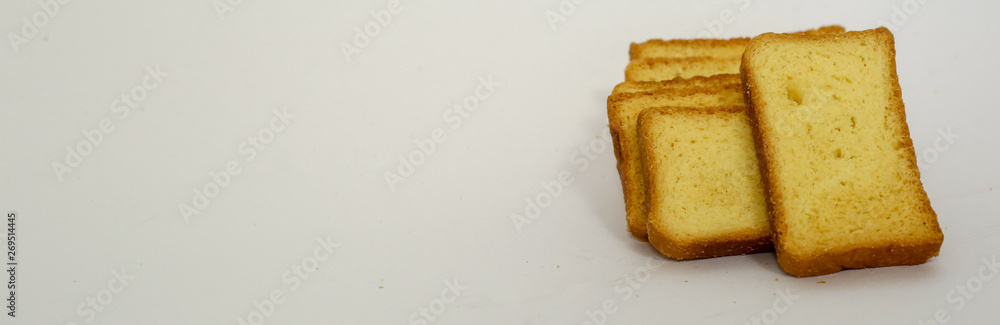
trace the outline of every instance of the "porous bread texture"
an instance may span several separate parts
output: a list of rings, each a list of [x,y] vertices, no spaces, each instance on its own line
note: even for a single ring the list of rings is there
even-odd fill
[[[725,107],[675,107],[653,108],[645,110],[639,115],[638,126],[649,201],[648,226],[649,242],[661,253],[679,260],[765,252],[773,249],[767,217],[762,183],[758,167],[747,109],[743,104]]]
[[[724,74],[709,76],[697,76],[690,78],[676,78],[668,80],[656,81],[626,81],[616,85],[612,93],[615,94],[626,92],[643,92],[654,91],[664,89],[673,89],[693,87],[707,87],[725,84],[735,84],[740,82],[740,74]]]
[[[636,239],[647,240],[646,217],[647,212],[646,187],[640,164],[640,151],[636,128],[639,113],[646,108],[666,106],[694,106],[739,105],[743,103],[739,82],[703,87],[699,86],[675,89],[664,89],[650,92],[624,93],[615,94],[608,97],[608,110],[609,126],[613,139],[614,150],[625,199],[626,215],[629,231]]]
[[[709,76],[719,74],[735,74],[739,72],[740,59],[739,55],[729,57],[694,57],[672,58],[655,58],[639,59],[630,61],[625,70],[625,81],[650,81],[667,80],[677,78],[689,78],[697,76]]]
[[[744,36],[743,38],[721,39],[678,39],[672,40],[652,39],[642,43],[631,43],[629,51],[630,60],[649,58],[671,58],[694,57],[738,57],[742,55],[750,38]],[[842,26],[831,25],[801,32],[799,33],[810,34],[840,33],[845,31]]]
[[[788,274],[801,277],[828,274],[842,269],[919,264],[938,254],[943,238],[935,213],[922,186],[908,129],[896,72],[894,42],[891,32],[884,27],[872,30],[823,35],[800,35],[764,34],[752,39],[744,56],[741,70],[763,177],[778,262]]]

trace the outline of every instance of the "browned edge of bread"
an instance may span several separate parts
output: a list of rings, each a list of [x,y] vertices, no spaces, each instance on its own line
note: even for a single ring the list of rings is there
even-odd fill
[[[842,33],[846,31],[844,27],[837,25],[827,25],[829,26],[824,26],[814,29],[807,30],[799,32],[793,33],[792,34],[817,35],[838,33]]]
[[[749,37],[736,37],[738,38],[722,39],[674,39],[670,40],[656,39],[651,39],[643,43],[631,43],[630,45],[629,52],[630,60],[645,58],[641,53],[643,46],[654,45],[681,44],[686,46],[697,47],[719,47],[729,45],[744,45],[748,43],[750,39]]]
[[[625,81],[616,85],[613,90],[612,95],[625,92],[636,92],[653,91],[662,89],[677,88],[683,88],[695,86],[702,86],[706,87],[714,85],[719,86],[723,84],[730,84],[740,82],[740,75],[736,73],[732,74],[721,74],[710,76],[697,76],[690,78],[676,78],[668,80],[656,81]]]
[[[800,257],[785,253],[778,256],[778,262],[788,274],[798,277],[803,277],[825,275],[835,273],[844,269],[858,269],[876,267],[911,265],[918,265],[927,262],[930,258],[938,255],[941,243],[926,243],[918,245],[908,245],[892,244],[879,247],[862,247],[843,251],[833,252],[821,257]],[[873,260],[872,256],[881,257]]]
[[[637,76],[637,72],[643,70],[652,69],[658,66],[676,66],[691,67],[697,65],[727,65],[735,66],[740,59],[740,56],[728,57],[719,57],[699,56],[697,57],[665,58],[643,58],[632,60],[627,64],[624,75],[626,81],[639,81],[642,79]],[[735,74],[736,70],[729,72]]]
[[[628,184],[634,181],[628,173],[630,162],[635,154],[622,149],[624,141],[621,137],[624,126],[620,124],[619,113],[619,108],[622,102],[635,97],[664,95],[669,96],[686,96],[697,93],[717,93],[741,87],[739,83],[723,84],[716,86],[679,88],[675,89],[665,89],[647,92],[627,93],[614,94],[609,96],[607,106],[610,132],[612,136],[614,152],[617,160],[616,164],[622,184],[623,194],[625,201],[628,230],[633,237],[643,241],[648,241],[646,225],[646,214],[648,209],[645,197],[646,193],[630,193]]]
[[[643,58],[647,58],[642,54],[643,48],[648,46],[677,45],[695,47],[722,47],[728,45],[736,45],[743,44],[744,46],[750,41],[751,37],[736,37],[728,39],[673,39],[669,40],[657,39],[651,39],[642,43],[630,43],[629,52],[629,60],[633,60]],[[794,33],[814,35],[845,32],[845,28],[838,25],[830,25]]]
[[[775,167],[769,158],[774,154],[774,149],[761,133],[761,122],[758,107],[761,103],[760,98],[753,92],[751,80],[755,73],[748,68],[749,56],[763,41],[755,39],[761,39],[789,37],[819,39],[833,37],[845,37],[854,33],[862,33],[871,32],[888,34],[891,55],[889,60],[895,103],[890,109],[898,110],[901,120],[901,129],[909,151],[908,164],[916,173],[919,182],[919,171],[908,126],[905,120],[905,111],[896,69],[894,39],[892,34],[885,26],[872,30],[847,32],[843,34],[810,34],[798,35],[767,33],[755,37],[750,43],[742,58],[740,69],[744,98],[749,112],[751,127],[763,183],[769,221],[771,225],[772,237],[779,265],[788,273],[797,277],[824,275],[834,273],[846,268],[859,268],[922,264],[939,253],[941,242],[916,245],[903,245],[892,243],[877,247],[864,247],[832,252],[820,257],[797,256],[783,250],[780,236],[788,230],[783,221],[786,213],[779,208],[784,199],[781,192],[776,190],[771,180]],[[936,218],[936,214],[927,200],[925,206]],[[935,223],[935,227],[940,231],[939,225]],[[921,184],[921,190],[926,194]]]
[[[771,236],[752,233],[734,233],[711,240],[698,241],[687,245],[680,245],[661,228],[647,225],[648,239],[651,245],[658,251],[667,256],[678,260],[699,259],[735,255],[750,254],[773,251]],[[689,111],[706,114],[747,114],[747,108],[743,106],[682,107],[667,107],[649,108],[640,113],[638,120],[640,148],[642,148],[640,155],[640,160],[646,172],[644,174],[647,180],[647,201],[651,212],[653,202],[658,201],[661,194],[655,191],[657,180],[653,172],[658,166],[649,162],[647,157],[653,155],[652,147],[644,145],[647,140],[643,128],[644,122],[654,115],[661,115],[679,111]]]

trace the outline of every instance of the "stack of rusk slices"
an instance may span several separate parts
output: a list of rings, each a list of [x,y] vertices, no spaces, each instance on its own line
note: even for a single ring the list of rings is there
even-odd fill
[[[681,260],[776,251],[779,264],[792,276],[826,275],[847,268],[921,264],[937,254],[943,237],[920,180],[906,122],[895,67],[893,35],[885,28],[846,32],[842,26],[829,26],[790,34],[765,33],[754,38],[659,40],[631,44],[624,82],[616,86],[607,101],[608,118],[624,194],[628,231],[637,239],[649,242],[664,255]]]

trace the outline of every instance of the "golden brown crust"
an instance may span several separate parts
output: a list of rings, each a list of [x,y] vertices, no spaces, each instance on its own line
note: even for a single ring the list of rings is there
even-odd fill
[[[732,84],[740,83],[740,74],[733,74],[721,74],[710,76],[697,76],[690,78],[676,78],[668,80],[654,81],[627,81],[617,84],[612,93],[613,94],[628,92],[643,92],[654,91],[664,89],[685,88],[695,86],[699,86],[706,87],[715,85]]]
[[[722,39],[676,39],[672,40],[652,39],[642,43],[631,43],[629,51],[630,60],[658,57],[652,53],[654,48],[674,47],[675,48],[713,48],[717,49],[729,47],[746,46],[751,39],[747,37],[738,37],[740,38]],[[814,29],[798,32],[796,33],[813,35],[837,33],[842,33],[846,30],[841,26],[835,25],[821,27]],[[668,56],[671,57],[682,57],[687,55]]]
[[[733,91],[741,86],[737,83],[725,84],[723,79],[718,79],[719,85],[700,86],[652,91],[648,92],[626,93],[615,94],[608,97],[608,108],[609,128],[612,135],[614,149],[617,160],[617,167],[622,184],[625,201],[628,230],[637,239],[647,241],[646,213],[647,213],[645,188],[637,189],[630,185],[638,182],[630,173],[632,161],[638,161],[638,152],[630,152],[628,144],[635,139],[625,139],[633,135],[622,135],[625,128],[625,123],[636,123],[636,121],[624,121],[620,116],[622,103],[634,98],[646,96],[673,96],[678,97],[687,96],[698,93],[718,93],[726,91]]]
[[[764,185],[764,190],[775,249],[779,263],[786,272],[797,277],[812,276],[834,273],[843,269],[921,264],[938,254],[943,238],[937,219],[920,181],[915,154],[905,119],[905,111],[896,71],[894,41],[891,32],[883,26],[873,30],[861,31],[830,35],[809,34],[797,35],[766,33],[754,38],[745,51],[740,68],[745,101],[750,113],[751,125]],[[835,39],[841,37],[851,37],[860,33],[876,33],[885,38],[889,49],[890,79],[893,86],[895,106],[888,108],[898,111],[899,135],[908,154],[907,161],[910,169],[916,173],[918,186],[922,195],[921,209],[933,216],[933,229],[937,236],[929,241],[909,243],[900,243],[888,242],[872,247],[855,247],[828,251],[821,255],[813,256],[801,256],[787,250],[782,240],[789,227],[785,223],[786,213],[783,209],[784,196],[782,192],[778,190],[773,181],[781,171],[771,158],[776,153],[765,133],[770,123],[760,111],[760,107],[766,104],[754,89],[756,83],[755,74],[749,60],[755,53],[758,47],[762,47],[773,41],[790,38],[799,39]]]
[[[636,203],[636,199],[629,187],[631,180],[628,171],[627,157],[622,148],[625,144],[621,135],[623,127],[619,121],[618,113],[621,101],[628,97],[619,95],[609,95],[607,107],[609,122],[609,129],[612,136],[614,152],[617,161],[616,165],[620,178],[626,210],[627,229],[631,235],[637,239],[644,241],[648,241],[645,226],[645,222],[639,222],[636,214],[642,213],[635,208]],[[632,93],[623,93],[631,95]]]
[[[625,72],[625,81],[652,81],[643,79],[642,74],[648,71],[654,71],[658,74],[662,74],[669,71],[678,70],[674,76],[668,78],[689,78],[696,75],[686,75],[682,72],[694,67],[715,67],[713,74],[727,74],[736,72],[735,67],[739,65],[739,57],[718,57],[701,56],[697,57],[665,58],[648,58],[632,60],[628,63]]]
[[[929,242],[917,244],[899,244],[891,243],[874,247],[859,247],[841,251],[829,252],[823,255],[806,257],[783,252],[777,255],[778,262],[787,273],[797,277],[802,277],[824,275],[834,273],[844,269],[858,269],[863,268],[922,264],[938,254],[941,242]]]
[[[830,25],[828,26],[824,26],[816,29],[808,30],[796,33],[792,33],[794,34],[817,35],[827,34],[842,33],[846,31],[844,27],[837,25]]]
[[[671,238],[660,228],[649,228],[649,242],[656,250],[669,257],[679,260],[699,259],[725,256],[753,254],[773,251],[773,244],[770,236],[761,236],[753,234],[733,234],[713,240],[681,244]]]
[[[764,188],[765,204],[767,208],[768,221],[771,225],[773,248],[776,252],[782,249],[779,244],[778,227],[775,216],[777,207],[775,201],[780,200],[779,193],[775,193],[772,189],[771,174],[772,169],[767,158],[769,157],[770,143],[763,141],[760,131],[759,120],[759,116],[756,105],[758,98],[752,95],[752,84],[748,81],[753,77],[753,72],[746,69],[748,60],[747,52],[749,54],[756,43],[751,42],[744,54],[741,61],[740,72],[744,98],[748,112],[752,135],[755,145],[755,151],[758,159],[758,163]]]
[[[648,238],[651,245],[664,255],[679,260],[696,259],[735,255],[749,254],[773,251],[773,246],[770,233],[766,232],[759,233],[751,231],[725,234],[708,240],[684,241],[673,238],[664,226],[658,225],[650,218],[647,223]],[[640,159],[645,170],[644,176],[647,182],[647,189],[650,205],[649,212],[654,210],[653,202],[659,202],[662,194],[656,191],[658,178],[654,176],[654,171],[663,168],[654,161],[649,161],[648,157],[653,155],[653,147],[641,144],[648,140],[649,133],[643,131],[643,125],[656,115],[675,114],[679,113],[716,115],[727,114],[747,114],[747,108],[743,106],[727,106],[723,107],[667,107],[649,108],[640,113],[638,121],[641,148]]]
[[[647,237],[645,229],[639,229],[628,215],[628,207],[629,197],[627,187],[627,173],[624,169],[624,158],[621,147],[621,142],[620,129],[613,126],[611,114],[613,105],[612,100],[612,96],[608,96],[609,131],[612,137],[613,151],[616,158],[616,168],[619,174],[623,193],[623,198],[626,204],[626,209],[627,229],[632,236],[643,241],[647,241]]]
[[[643,53],[648,49],[654,47],[673,46],[695,48],[717,48],[729,46],[744,46],[749,42],[750,38],[746,37],[723,39],[676,39],[670,40],[652,39],[640,44],[635,43],[631,43],[629,52],[630,56],[630,60],[653,57]]]

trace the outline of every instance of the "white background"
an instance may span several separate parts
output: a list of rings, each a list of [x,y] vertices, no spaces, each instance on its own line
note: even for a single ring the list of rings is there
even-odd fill
[[[10,44],[9,35],[23,35],[24,21],[43,11],[35,1],[4,1],[0,14],[0,212],[18,211],[17,318],[0,317],[0,324],[238,324],[276,289],[286,298],[263,321],[267,324],[407,324],[420,308],[439,308],[449,280],[465,288],[430,324],[580,324],[592,318],[611,324],[693,323],[742,324],[760,316],[786,324],[917,324],[941,310],[953,324],[997,323],[1000,283],[978,278],[982,260],[1000,254],[1000,182],[996,93],[1000,31],[997,2],[927,1],[920,3],[855,1],[812,3],[786,1],[738,3],[585,1],[552,27],[545,12],[559,13],[560,1],[404,1],[389,23],[348,61],[341,50],[386,2],[245,0],[220,17],[211,1],[88,1],[66,2],[26,43]],[[749,36],[768,31],[797,31],[835,23],[855,31],[890,23],[895,33],[898,71],[915,148],[923,158],[922,178],[946,237],[940,255],[923,266],[846,271],[827,276],[797,279],[782,272],[771,253],[676,263],[626,233],[621,187],[609,142],[600,138],[607,128],[606,97],[623,76],[629,43],[655,38],[694,38],[710,24],[721,37]],[[564,169],[575,179],[520,234],[511,219]],[[448,137],[393,191],[383,177],[439,127]],[[187,224],[179,209],[233,160],[242,170]],[[237,151],[241,142],[268,126],[273,110],[283,108],[296,117],[252,160]],[[125,118],[111,109],[115,99],[142,83],[147,66],[170,74]],[[58,177],[52,163],[66,163],[67,146],[75,147],[107,117],[114,127],[73,170]],[[457,129],[443,119],[447,111],[474,92],[482,77],[501,83]],[[341,245],[294,289],[282,276],[293,264],[308,263],[321,236]],[[123,291],[108,296],[109,284],[122,269],[133,278]],[[959,305],[955,287],[981,284],[980,290]],[[100,295],[108,304],[88,322],[88,300]],[[797,296],[791,306],[773,305],[779,290]],[[735,20],[727,24],[711,22],[729,9]],[[581,146],[598,148],[594,159],[581,158]],[[613,312],[596,312],[609,300]]]

